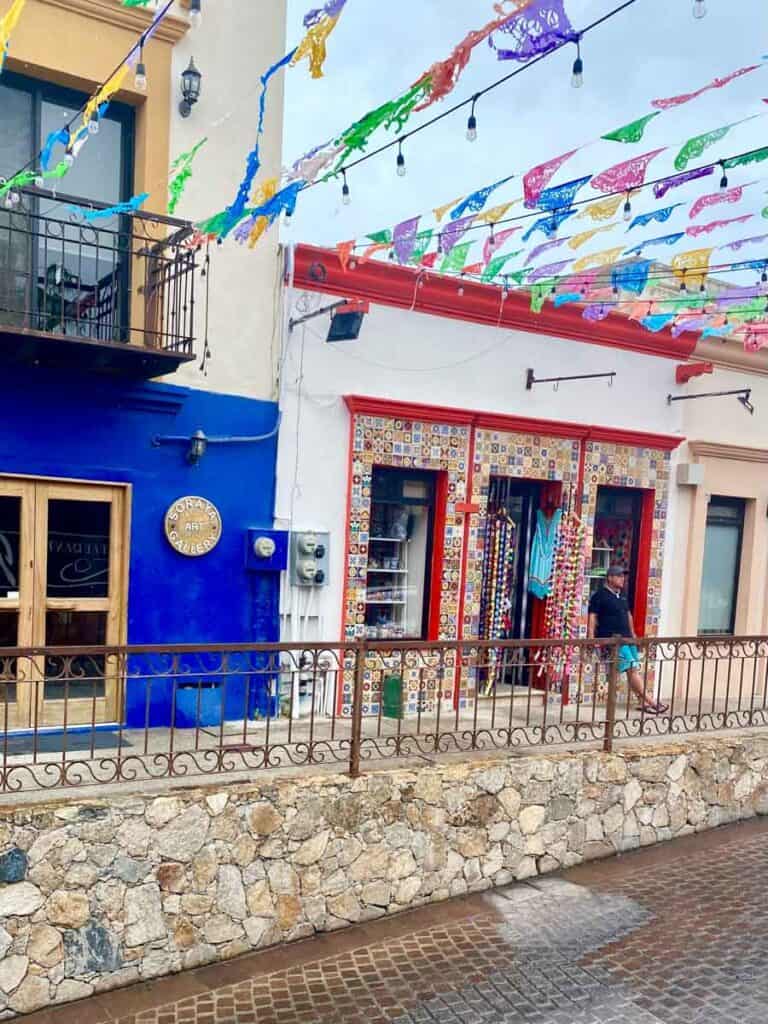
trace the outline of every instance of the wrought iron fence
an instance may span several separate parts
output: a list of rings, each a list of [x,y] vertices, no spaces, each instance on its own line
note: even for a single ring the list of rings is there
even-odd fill
[[[0,210],[0,329],[112,343],[132,342],[154,349],[185,355],[193,355],[194,332],[196,248],[190,244],[193,226],[176,219],[137,212],[87,222],[77,213],[66,213],[69,204],[103,210],[104,204],[38,190],[23,189],[16,207]]]
[[[267,769],[339,765],[355,776],[367,765],[397,759],[431,760],[442,755],[591,743],[610,751],[617,740],[768,725],[768,637],[703,637],[638,640],[636,656],[625,650],[623,641],[377,642],[227,646],[0,648],[0,790],[6,792],[171,778],[247,774]]]

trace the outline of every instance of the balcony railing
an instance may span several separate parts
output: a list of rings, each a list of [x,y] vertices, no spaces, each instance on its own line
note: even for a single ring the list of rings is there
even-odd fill
[[[621,642],[541,641],[316,644],[33,649],[0,648],[0,793],[204,776],[244,778],[269,769],[333,766],[357,776],[366,765],[404,759],[423,763],[439,756],[584,744],[610,749],[619,741],[768,725],[768,636],[641,640],[639,644],[640,695],[629,692],[619,672]],[[649,709],[652,699],[667,705],[659,714]],[[108,706],[117,721],[99,721]]]
[[[102,209],[105,205],[41,190],[22,190],[17,207],[0,210],[0,347],[7,356],[29,351],[38,363],[56,355],[58,366],[65,351],[67,360],[92,359],[98,351],[98,365],[110,369],[150,367],[146,376],[168,371],[194,355],[195,294],[197,251],[191,240],[195,232],[189,223],[141,212],[88,221],[68,208],[73,205]],[[51,341],[77,343],[68,349],[51,345]],[[113,361],[104,350],[108,347],[114,354]]]

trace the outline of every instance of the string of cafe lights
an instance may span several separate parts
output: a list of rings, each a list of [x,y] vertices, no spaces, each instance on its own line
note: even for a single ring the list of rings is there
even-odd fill
[[[472,224],[467,227],[462,238],[471,232],[488,230],[491,240],[495,235],[495,230],[504,225],[530,220],[534,218],[546,219],[547,214],[553,215],[559,211],[586,206],[622,195],[626,197],[623,209],[623,219],[627,222],[633,217],[631,197],[643,190],[679,177],[680,171],[650,179],[630,189],[619,189],[607,192],[602,192],[570,203],[552,210],[537,208],[527,212],[499,219],[488,227],[484,224]],[[725,165],[734,160],[739,160],[762,153],[766,147],[757,147],[729,156],[720,158],[691,169],[693,172],[721,167],[722,173],[719,183],[720,190],[725,191],[730,187]],[[371,243],[364,241],[355,244],[353,251],[369,248]],[[442,232],[438,231],[438,241]]]
[[[566,46],[572,45],[576,46],[576,56],[572,65],[571,84],[573,88],[581,88],[584,80],[584,62],[581,52],[581,43],[585,36],[638,2],[638,0],[626,0],[622,3],[524,64],[463,100],[451,106],[415,127],[400,134],[395,138],[353,160],[343,164],[327,176],[308,183],[304,188],[311,188],[326,181],[330,177],[342,176],[342,202],[346,205],[351,204],[351,191],[347,175],[348,171],[397,146],[396,171],[401,178],[407,172],[403,145],[409,139],[462,109],[470,108],[465,137],[471,142],[476,140],[478,133],[477,104],[482,97],[538,64]],[[694,0],[694,17],[701,18],[706,14],[705,0]]]

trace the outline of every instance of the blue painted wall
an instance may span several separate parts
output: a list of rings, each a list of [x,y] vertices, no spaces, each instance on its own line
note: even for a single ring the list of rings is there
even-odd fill
[[[277,437],[257,444],[211,446],[198,467],[187,464],[185,445],[151,446],[155,435],[189,435],[199,428],[209,435],[260,435],[274,429],[278,407],[273,403],[152,383],[135,383],[99,376],[23,367],[2,369],[2,402],[0,406],[0,472],[132,483],[128,640],[130,644],[235,643],[279,640],[278,575],[245,572],[246,529],[272,527]],[[190,558],[177,554],[166,541],[163,526],[165,511],[176,498],[189,494],[201,495],[217,505],[223,521],[223,535],[215,550],[204,557]],[[168,724],[171,712],[170,685],[153,683],[151,724]],[[141,684],[129,684],[126,715],[128,726],[144,724],[145,694]],[[245,700],[242,680],[227,688],[227,717],[242,718]]]

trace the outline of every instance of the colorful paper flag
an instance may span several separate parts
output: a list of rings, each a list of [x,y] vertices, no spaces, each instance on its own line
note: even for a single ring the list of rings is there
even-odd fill
[[[628,191],[639,186],[644,183],[648,165],[657,156],[664,151],[665,147],[658,149],[617,164],[591,179],[591,188],[601,192]]]
[[[393,248],[396,260],[402,265],[409,262],[414,249],[420,216],[405,220],[397,225],[393,230]]]
[[[657,111],[636,120],[602,136],[603,140],[615,141],[623,143],[636,143],[642,139],[645,128],[655,117],[659,116],[659,112]]]
[[[530,208],[535,207],[540,194],[560,167],[577,152],[576,148],[533,168],[526,173],[523,180],[525,205]]]
[[[709,262],[713,249],[708,247],[703,249],[692,250],[678,254],[672,260],[670,265],[673,272],[687,287],[698,288],[706,281],[709,268]]]
[[[684,104],[710,90],[722,88],[738,78],[757,69],[761,65],[752,65],[737,70],[722,78],[716,78],[711,82],[696,91],[668,98],[652,100],[651,106],[660,110],[666,110]]]

